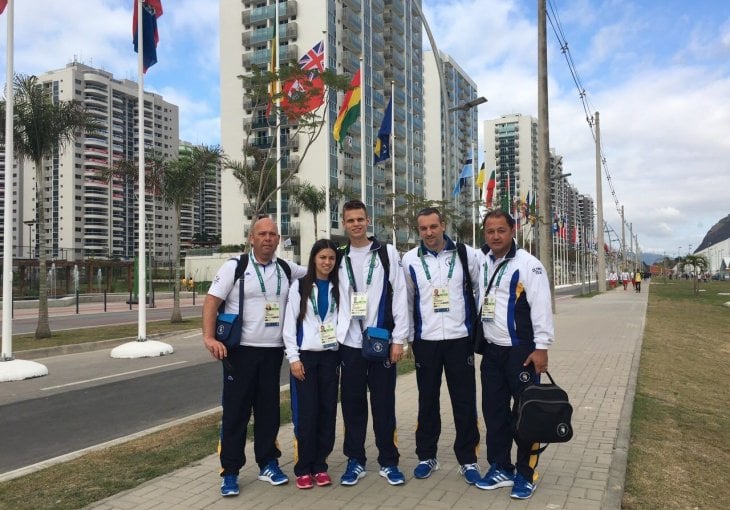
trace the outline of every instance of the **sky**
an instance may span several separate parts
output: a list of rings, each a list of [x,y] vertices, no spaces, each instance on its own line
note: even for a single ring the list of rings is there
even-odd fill
[[[624,207],[626,222],[631,224],[642,251],[673,256],[695,250],[710,227],[730,213],[730,2],[725,0],[550,0],[562,34],[558,38],[548,23],[548,63],[550,146],[563,157],[563,169],[579,192],[596,197],[595,145],[580,96],[559,42],[566,42],[591,112],[600,111],[602,152],[608,174],[603,176],[604,219],[614,231],[621,232],[620,207]],[[423,0],[423,9],[439,49],[452,57],[471,77],[489,102],[479,107],[480,121],[512,113],[537,116],[537,0]],[[132,0],[22,0],[15,7],[15,73],[36,74],[64,67],[74,60],[109,71],[119,78],[137,79],[137,62],[131,40]],[[180,138],[193,143],[217,144],[220,140],[218,1],[162,0],[164,13],[159,22],[158,63],[145,74],[145,87],[180,107]],[[6,55],[6,15],[0,17],[0,55]],[[5,81],[6,67],[2,65],[0,80]]]

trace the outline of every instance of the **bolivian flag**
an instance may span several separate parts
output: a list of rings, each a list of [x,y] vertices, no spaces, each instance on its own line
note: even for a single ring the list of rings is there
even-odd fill
[[[346,94],[333,128],[333,135],[335,140],[342,146],[344,138],[350,126],[355,123],[360,113],[361,94],[360,79],[360,70],[354,76],[350,84],[350,89]]]

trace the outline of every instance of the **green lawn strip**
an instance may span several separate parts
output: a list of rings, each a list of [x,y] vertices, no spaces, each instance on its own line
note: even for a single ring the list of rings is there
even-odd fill
[[[627,509],[662,508],[723,508],[730,499],[730,486],[727,482],[727,473],[730,469],[730,395],[724,382],[729,369],[730,310],[722,305],[730,296],[721,296],[718,292],[730,292],[727,282],[705,282],[699,287],[705,291],[694,295],[691,281],[665,281],[651,285],[632,422],[632,430],[623,507]]]
[[[138,325],[135,323],[111,326],[98,326],[52,332],[52,337],[38,340],[34,339],[33,334],[13,335],[13,351],[17,352],[41,348],[55,347],[93,342],[101,340],[136,338],[138,333]],[[181,323],[171,323],[169,319],[154,321],[150,321],[146,323],[147,334],[151,336],[163,335],[174,332],[201,328],[201,317],[185,318]]]

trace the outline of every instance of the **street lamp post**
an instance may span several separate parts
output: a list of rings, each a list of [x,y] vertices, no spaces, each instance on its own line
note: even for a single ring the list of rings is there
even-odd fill
[[[38,222],[35,220],[28,220],[23,222],[28,228],[29,232],[28,242],[29,244],[29,258],[33,258],[32,247],[33,249],[32,230],[33,226]]]

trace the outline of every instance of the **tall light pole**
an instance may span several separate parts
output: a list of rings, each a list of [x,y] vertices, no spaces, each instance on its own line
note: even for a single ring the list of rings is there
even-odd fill
[[[598,292],[606,292],[606,276],[605,253],[603,249],[604,242],[603,229],[602,191],[601,150],[599,112],[595,112],[595,123],[596,151],[595,159],[596,167],[596,196],[597,218],[597,237],[598,235],[597,244],[598,248],[597,253],[597,278]]]
[[[546,7],[546,0],[538,0],[537,24],[538,28],[538,180],[538,201],[542,210],[538,213],[539,229],[538,227],[539,239],[538,245],[540,260],[546,269],[550,287],[552,310],[555,311],[553,263],[553,257],[551,237],[551,201],[550,197],[551,179],[549,143],[548,90],[547,76]]]

